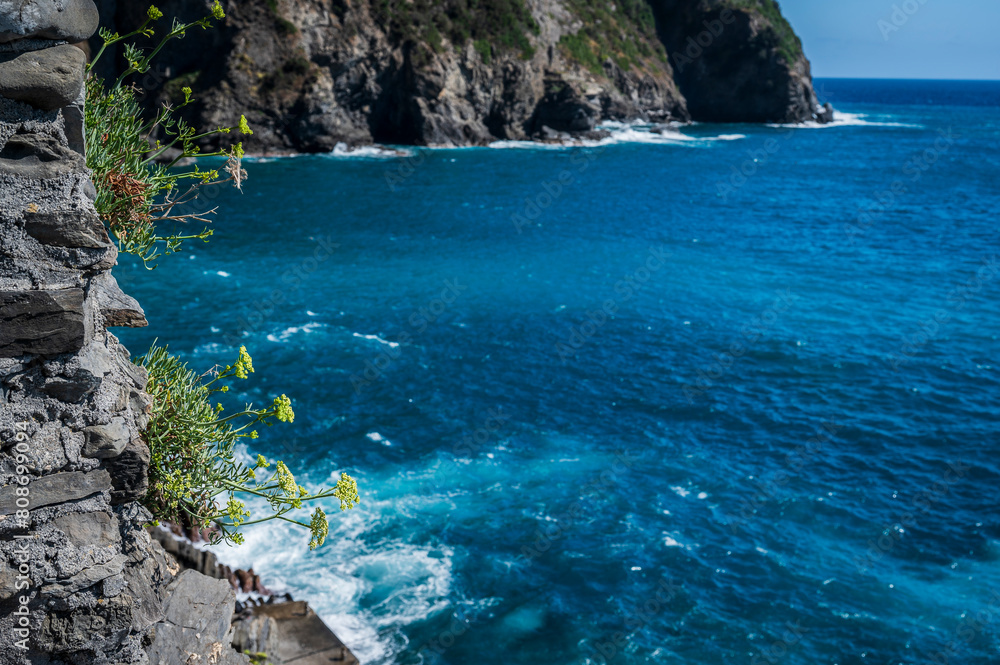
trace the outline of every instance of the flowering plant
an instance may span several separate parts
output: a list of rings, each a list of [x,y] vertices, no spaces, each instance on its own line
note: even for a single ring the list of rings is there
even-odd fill
[[[235,126],[198,132],[181,118],[177,112],[192,103],[192,88],[185,86],[180,89],[185,99],[176,106],[163,104],[150,119],[145,118],[139,102],[142,92],[127,81],[130,75],[148,73],[153,59],[169,41],[183,38],[190,28],[212,28],[212,21],[224,19],[225,15],[220,3],[216,0],[207,16],[190,23],[182,23],[176,20],[154,48],[146,51],[128,42],[123,48],[127,67],[111,86],[92,74],[87,78],[84,126],[87,163],[98,193],[95,206],[117,241],[121,251],[139,256],[147,268],[154,267],[157,257],[177,252],[185,240],[207,240],[213,233],[207,226],[197,233],[182,233],[176,225],[185,222],[209,223],[215,208],[185,212],[186,206],[195,200],[204,186],[232,182],[240,191],[247,174],[240,163],[245,152],[239,141],[227,149],[202,154],[197,142],[212,135],[238,132],[245,136],[253,133],[243,115]],[[150,6],[145,20],[136,30],[124,35],[101,29],[103,44],[88,67],[89,72],[109,46],[137,37],[154,37],[152,24],[164,15],[154,6]],[[202,169],[197,164],[185,169],[179,168],[181,162],[189,157],[227,157],[222,175],[218,169]],[[169,222],[175,225],[172,232],[162,231],[162,225]]]
[[[254,372],[252,360],[245,347],[241,347],[237,362],[199,375],[162,347],[153,346],[139,364],[149,371],[148,393],[153,397],[153,410],[149,424],[143,435],[151,451],[150,489],[144,503],[155,517],[187,527],[211,528],[211,542],[243,543],[242,527],[277,519],[309,528],[311,550],[323,545],[329,526],[325,512],[317,506],[307,523],[291,516],[306,503],[332,497],[339,500],[341,510],[348,510],[360,502],[357,482],[344,472],[334,487],[312,493],[298,483],[283,461],[271,462],[261,455],[249,466],[237,460],[236,444],[242,439],[257,439],[259,426],[269,427],[279,422],[292,423],[295,417],[290,398],[284,395],[276,396],[268,407],[255,409],[251,404],[226,417],[222,404],[211,405],[213,394],[229,392],[229,381],[246,379]],[[254,519],[240,495],[264,498],[270,509],[270,514]]]

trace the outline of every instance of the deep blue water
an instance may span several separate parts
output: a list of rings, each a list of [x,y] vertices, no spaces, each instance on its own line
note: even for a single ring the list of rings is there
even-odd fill
[[[222,553],[232,564],[253,566],[271,586],[309,600],[366,663],[448,663],[454,665],[603,663],[968,664],[1000,662],[999,266],[996,217],[1000,208],[1000,84],[990,83],[830,81],[818,83],[846,120],[829,129],[696,125],[664,139],[623,128],[616,144],[559,149],[523,147],[411,151],[409,156],[302,157],[250,163],[245,195],[224,190],[214,239],[163,261],[153,273],[123,259],[117,278],[145,306],[151,327],[120,333],[135,354],[157,337],[200,369],[231,360],[240,342],[252,352],[257,372],[232,401],[293,397],[297,421],[265,432],[253,451],[286,460],[304,483],[318,486],[343,469],[359,478],[364,503],[353,513],[334,514],[328,545],[309,554],[305,532],[268,524],[249,531],[247,545]]]

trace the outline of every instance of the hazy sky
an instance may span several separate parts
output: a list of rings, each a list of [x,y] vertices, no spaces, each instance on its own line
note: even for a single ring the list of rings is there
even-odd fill
[[[803,41],[806,55],[812,61],[813,75],[819,77],[962,79],[1000,79],[1000,0],[778,0],[781,8]]]

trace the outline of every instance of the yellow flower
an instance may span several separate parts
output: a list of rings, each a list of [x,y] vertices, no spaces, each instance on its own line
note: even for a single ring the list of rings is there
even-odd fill
[[[245,117],[245,115],[241,115],[238,127],[240,132],[246,135],[252,135],[253,133]]]
[[[226,513],[236,527],[244,522],[246,517],[250,517],[251,512],[245,509],[245,504],[231,497],[228,501]]]
[[[293,423],[295,415],[291,407],[291,400],[284,394],[274,400],[273,405],[275,415],[279,421]]]
[[[339,499],[341,503],[341,511],[352,509],[355,505],[360,503],[358,491],[358,486],[356,480],[347,474],[342,472],[341,477],[336,486],[333,495]]]
[[[311,519],[310,528],[311,536],[309,546],[311,550],[314,550],[323,544],[328,534],[329,528],[329,524],[326,516],[322,509],[317,507]]]
[[[219,0],[215,0],[214,4],[211,9],[211,15],[218,20],[221,20],[225,18],[225,14]]]
[[[151,20],[156,20],[161,19],[163,15],[161,11],[155,6],[152,5],[148,8],[147,15]]]
[[[297,495],[298,487],[293,476],[287,467],[283,462],[279,461],[276,466],[276,480],[281,491],[288,496],[293,496]]]
[[[236,364],[226,368],[235,370],[235,376],[240,379],[248,379],[248,374],[254,372],[251,356],[248,353],[245,346],[241,346],[239,352],[239,358]]]

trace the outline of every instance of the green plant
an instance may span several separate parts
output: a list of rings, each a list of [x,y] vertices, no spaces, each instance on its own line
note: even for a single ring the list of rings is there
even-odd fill
[[[179,90],[167,89],[172,94],[184,97],[176,106],[165,104],[148,120],[144,117],[136,88],[126,82],[129,76],[148,72],[152,60],[170,40],[183,38],[188,30],[195,28],[207,29],[225,16],[217,0],[208,16],[185,25],[176,20],[154,48],[143,50],[127,42],[123,47],[127,68],[110,87],[91,73],[86,82],[85,133],[87,160],[98,194],[95,204],[99,215],[105,220],[121,251],[138,256],[147,268],[151,268],[158,257],[178,251],[185,240],[206,240],[213,233],[207,226],[198,233],[182,233],[179,224],[190,222],[208,224],[215,209],[184,213],[184,206],[197,198],[202,187],[231,182],[240,190],[246,175],[240,163],[243,154],[242,142],[228,149],[202,154],[197,142],[207,137],[236,131],[248,136],[252,132],[243,116],[235,127],[222,127],[200,133],[178,116],[178,111],[192,102],[192,89],[182,81]],[[122,35],[101,29],[103,45],[89,66],[93,66],[109,46],[134,38],[154,36],[152,24],[163,16],[155,6],[150,6],[146,19],[134,32]],[[184,169],[176,168],[181,160],[197,156],[227,156],[223,177],[217,169],[204,170],[197,165]],[[174,224],[173,231],[163,231],[163,224]],[[160,163],[170,151],[174,151],[170,160]],[[153,140],[156,135],[164,136],[162,140]]]
[[[781,12],[780,6],[776,0],[726,0],[726,4],[731,8],[738,9],[748,9],[752,11],[756,11],[766,19],[773,31],[772,39],[766,45],[771,48],[775,48],[788,64],[792,64],[803,55],[802,43],[790,24]]]
[[[277,460],[272,473],[270,462],[260,455],[251,467],[238,461],[236,447],[242,440],[256,440],[258,427],[294,421],[295,414],[286,395],[276,396],[268,407],[255,409],[251,404],[226,417],[222,404],[212,405],[213,395],[228,392],[232,379],[247,379],[253,371],[252,359],[242,346],[238,360],[232,365],[198,374],[163,347],[154,345],[137,363],[149,372],[147,391],[153,399],[153,409],[149,424],[143,435],[150,449],[150,490],[143,502],[155,518],[198,529],[213,527],[212,542],[243,543],[241,528],[275,519],[296,524],[311,530],[310,549],[322,546],[328,532],[328,520],[322,508],[316,507],[308,523],[289,517],[305,503],[330,497],[339,498],[341,510],[351,509],[360,501],[356,481],[344,472],[335,487],[312,493],[296,483],[286,464]],[[272,513],[254,520],[244,502],[236,498],[242,495],[264,498]]]
[[[629,70],[633,67],[659,69],[666,60],[666,52],[657,34],[655,20],[650,4],[647,0],[618,0],[614,3],[599,3],[588,0],[566,0],[567,8],[582,21],[583,25],[577,33],[564,35],[560,40],[560,46],[567,57],[577,61],[595,74],[603,74],[603,63],[611,57],[624,70]]]
[[[462,46],[470,40],[488,63],[483,44],[490,48],[490,58],[502,51],[515,52],[523,59],[530,59],[534,54],[529,35],[538,35],[540,29],[523,0],[377,0],[372,4],[381,24],[401,39],[428,43],[435,52],[440,39],[446,37],[457,46]]]
[[[492,47],[488,40],[483,39],[475,41],[473,45],[475,49],[480,55],[482,58],[484,63],[488,65],[491,63],[492,55]]]

